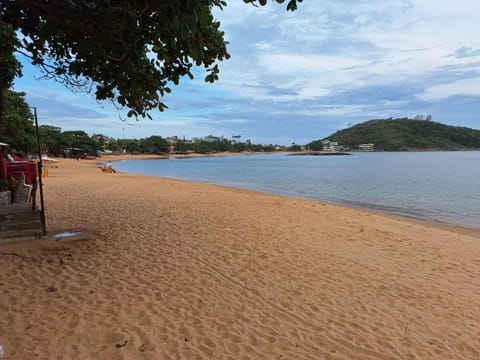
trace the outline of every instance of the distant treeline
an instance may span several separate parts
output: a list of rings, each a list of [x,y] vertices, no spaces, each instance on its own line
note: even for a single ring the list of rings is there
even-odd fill
[[[222,139],[215,141],[207,141],[199,140],[194,142],[179,140],[174,144],[169,143],[165,138],[156,135],[140,139],[116,139],[100,134],[90,136],[85,132],[80,130],[74,131],[63,131],[58,127],[46,125],[39,126],[39,133],[42,150],[50,152],[50,154],[59,156],[64,155],[66,150],[74,148],[83,150],[88,153],[94,153],[99,150],[108,150],[113,152],[144,153],[167,153],[172,150],[178,153],[194,152],[199,153],[209,153],[229,151],[230,152],[242,152],[246,151],[265,152],[275,151],[278,145],[260,145],[252,144],[248,141],[244,142]]]
[[[322,150],[322,140],[336,141],[340,144],[357,150],[360,144],[364,144],[371,143],[375,144],[375,150],[382,151],[434,150],[451,150],[480,149],[480,130],[463,127],[451,126],[427,120],[420,120],[404,118],[394,119],[383,119],[371,120],[334,133],[326,138],[314,141],[305,146],[311,150]]]

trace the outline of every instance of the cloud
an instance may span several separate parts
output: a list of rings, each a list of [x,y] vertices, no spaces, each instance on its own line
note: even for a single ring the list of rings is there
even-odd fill
[[[26,98],[28,103],[33,105],[42,110],[45,117],[60,118],[69,119],[67,118],[97,119],[101,119],[106,116],[99,111],[98,111],[90,107],[79,104],[75,102],[66,101],[62,100],[60,96],[54,92],[38,93],[28,92]]]
[[[433,86],[427,89],[420,97],[420,99],[428,101],[431,100],[435,100],[447,98],[452,96],[463,95],[468,95],[480,96],[480,77],[476,77],[478,78],[464,79],[460,80],[449,83]]]
[[[43,118],[47,121],[92,133],[101,131],[111,135],[145,137],[150,135],[200,137],[210,134],[228,136],[238,134],[255,142],[288,144],[292,142],[303,143],[326,136],[343,127],[373,118],[414,116],[418,114],[431,114],[435,120],[458,125],[463,124],[479,128],[480,70],[480,39],[478,35],[478,19],[480,8],[478,0],[437,1],[429,0],[341,0],[303,1],[296,12],[286,12],[285,5],[270,1],[267,6],[258,8],[231,0],[224,11],[214,11],[229,42],[230,60],[220,63],[220,81],[209,85],[203,81],[204,69],[194,69],[195,80],[184,79],[163,100],[170,107],[163,113],[152,113],[154,121],[142,120],[131,125],[119,120],[119,114],[107,103],[97,103],[91,96],[70,93],[54,83],[18,80],[16,88],[27,92],[30,104],[39,107]],[[25,68],[26,78],[36,73]]]
[[[478,49],[473,49],[469,47],[464,46],[455,50],[454,54],[449,55],[449,56],[453,56],[457,58],[463,58],[480,57],[480,48]]]

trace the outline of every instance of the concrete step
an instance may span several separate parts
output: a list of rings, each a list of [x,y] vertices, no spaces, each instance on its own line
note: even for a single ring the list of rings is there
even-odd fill
[[[0,206],[0,244],[8,242],[14,242],[28,240],[37,239],[42,237],[42,230],[41,215],[40,211],[32,209],[30,204],[11,204],[6,206]]]
[[[42,230],[40,226],[40,229],[34,229],[18,230],[2,232],[0,234],[0,244],[15,242],[26,241],[38,239],[42,238]]]
[[[5,232],[9,231],[20,230],[25,230],[42,228],[41,221],[38,219],[33,219],[33,220],[17,222],[0,223],[0,235]]]
[[[29,210],[31,211],[23,212],[5,214],[1,214],[0,212],[0,223],[6,222],[17,221],[27,220],[34,219],[40,219],[40,213],[39,211],[35,211]]]

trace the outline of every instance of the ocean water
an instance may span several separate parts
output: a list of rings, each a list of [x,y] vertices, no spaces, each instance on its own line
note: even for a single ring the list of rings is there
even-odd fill
[[[128,160],[119,162],[115,166],[118,171],[218,184],[270,193],[317,200],[341,204],[425,220],[456,224],[469,227],[480,228],[480,151],[458,151],[456,152],[401,152],[355,153],[351,156],[289,156],[285,154],[245,155],[226,157],[211,157],[161,160]]]

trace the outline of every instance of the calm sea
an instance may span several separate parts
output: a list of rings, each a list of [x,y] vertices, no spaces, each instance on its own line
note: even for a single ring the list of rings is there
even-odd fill
[[[119,171],[204,182],[291,196],[318,200],[375,210],[425,220],[442,222],[480,228],[480,152],[473,151],[455,152],[355,153],[351,156],[288,156],[284,154],[255,155],[158,160],[131,160],[119,162],[115,166]]]

